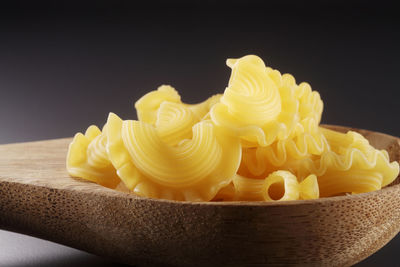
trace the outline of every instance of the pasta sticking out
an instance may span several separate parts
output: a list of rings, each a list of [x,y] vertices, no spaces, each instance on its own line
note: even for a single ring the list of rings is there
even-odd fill
[[[233,178],[233,182],[235,190],[235,199],[239,200],[254,201],[279,201],[305,199],[315,199],[319,197],[319,189],[317,179],[315,175],[311,175],[299,183],[296,176],[294,176],[291,172],[283,170],[279,170],[269,174],[265,179],[254,178],[250,178],[239,175],[237,175]]]
[[[304,83],[300,87],[296,85],[294,78],[288,74],[281,75],[278,71],[265,66],[264,62],[257,56],[250,55],[237,59],[227,59],[227,65],[232,68],[232,74],[228,86],[225,90],[220,102],[213,106],[210,114],[212,119],[215,124],[229,131],[230,133],[241,137],[243,146],[248,147],[267,146],[278,140],[284,140],[292,137],[296,134],[295,131],[302,132],[306,131],[301,122],[303,120],[312,120],[315,129],[319,122],[323,106],[322,102],[317,92],[312,92],[310,87]]]
[[[109,156],[119,175],[129,189],[141,196],[178,200],[197,201],[208,201],[215,197],[219,190],[230,183],[239,166],[241,155],[240,143],[237,138],[226,136],[209,121],[203,121],[194,125],[191,139],[185,139],[176,146],[171,146],[163,142],[154,126],[140,121],[123,121],[112,112],[108,119],[108,142]]]
[[[320,127],[323,105],[320,95],[306,81],[298,84],[291,74],[283,74],[265,65],[262,59],[253,54],[236,59],[228,59],[226,63],[232,70],[228,85],[222,94],[217,94],[198,104],[183,103],[178,92],[170,85],[163,85],[141,97],[135,104],[138,120],[123,120],[113,113],[109,114],[107,122],[101,131],[95,126],[90,126],[85,134],[77,133],[70,145],[67,157],[67,170],[71,176],[80,177],[123,192],[131,192],[144,197],[189,201],[267,201],[304,200],[350,193],[355,194],[377,190],[392,183],[399,174],[399,162],[390,162],[388,151],[375,149],[362,135],[352,131],[342,133]]]
[[[72,176],[82,178],[110,188],[115,188],[120,183],[120,179],[116,173],[115,169],[109,160],[106,150],[106,139],[98,127],[92,125],[87,129],[85,134],[77,133],[74,138],[69,147],[66,165],[68,173]]]

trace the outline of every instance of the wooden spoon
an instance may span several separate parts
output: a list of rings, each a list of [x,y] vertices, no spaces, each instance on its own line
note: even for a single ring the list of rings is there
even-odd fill
[[[141,198],[134,195],[105,188],[93,183],[68,177],[65,167],[65,159],[70,138],[53,140],[5,145],[0,145],[0,228],[39,237],[80,249],[124,263],[141,265],[184,266],[216,266],[227,265],[236,266],[263,265],[336,266],[347,266],[357,263],[382,247],[400,231],[400,191],[399,178],[387,188],[369,193],[312,200],[274,203],[256,202],[219,202],[203,203],[181,202]],[[358,130],[377,148],[387,149],[392,160],[400,160],[400,147],[398,138],[384,134],[362,130]],[[344,132],[350,128],[334,126],[325,126]]]

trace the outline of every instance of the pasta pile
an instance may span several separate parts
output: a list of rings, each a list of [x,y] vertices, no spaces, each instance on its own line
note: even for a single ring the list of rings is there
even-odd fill
[[[130,192],[145,197],[185,201],[230,201],[234,200],[253,201],[278,201],[320,198],[350,193],[354,194],[378,190],[394,181],[399,173],[399,163],[390,161],[387,151],[374,149],[363,136],[353,131],[342,133],[320,127],[323,103],[318,92],[312,90],[308,83],[297,84],[293,76],[285,74],[266,66],[258,56],[250,55],[237,59],[227,59],[227,65],[233,70],[228,85],[223,94],[214,95],[202,103],[191,105],[182,102],[179,94],[173,87],[164,85],[146,94],[135,103],[138,120],[123,120],[111,112],[102,130],[93,125],[88,128],[85,134],[77,133],[70,145],[67,157],[67,170],[71,176],[83,178],[110,188]]]

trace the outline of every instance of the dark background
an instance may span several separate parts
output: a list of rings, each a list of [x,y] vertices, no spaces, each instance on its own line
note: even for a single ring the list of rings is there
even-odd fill
[[[245,1],[182,1],[146,2],[144,6],[136,6],[130,1],[98,1],[94,2],[68,1],[43,1],[37,2],[15,1],[11,4],[0,4],[0,143],[5,143],[66,137],[85,130],[90,124],[104,125],[108,112],[113,111],[125,119],[137,117],[133,105],[140,96],[162,84],[170,84],[180,92],[183,101],[191,103],[198,102],[217,92],[222,93],[229,79],[230,71],[225,65],[226,58],[255,54],[263,58],[266,64],[285,73],[292,73],[298,82],[306,81],[320,93],[325,105],[322,122],[375,130],[400,136],[400,125],[397,118],[397,98],[399,93],[400,31],[398,9],[391,1],[283,1],[279,2]],[[358,266],[396,266],[397,253],[400,249],[400,236]]]

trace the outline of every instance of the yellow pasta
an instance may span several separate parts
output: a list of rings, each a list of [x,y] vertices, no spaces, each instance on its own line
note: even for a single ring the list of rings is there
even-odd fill
[[[369,143],[367,139],[360,134],[356,132],[352,131],[348,131],[347,133],[342,133],[328,129],[320,127],[320,130],[328,141],[331,147],[331,151],[341,155],[347,153],[348,149],[352,149],[354,148],[359,150],[366,155],[370,155],[374,153],[376,149],[372,147]]]
[[[148,93],[139,99],[135,104],[137,115],[139,120],[144,122],[154,124],[157,119],[157,113],[159,108],[161,104],[165,101],[176,103],[181,103],[181,98],[177,91],[173,87],[166,85],[164,85],[159,87],[156,91],[152,91]]]
[[[159,107],[156,121],[154,125],[158,133],[163,142],[172,145],[176,145],[181,141],[185,139],[192,139],[192,129],[193,125],[199,121],[191,110],[187,107],[181,104],[170,102],[164,101]]]
[[[317,126],[320,122],[321,118],[323,109],[323,103],[318,92],[316,91],[312,91],[311,87],[307,82],[303,82],[296,86],[295,89],[296,98],[299,99],[299,110],[300,120],[311,118]],[[294,83],[294,77],[293,80]],[[290,74],[285,74],[288,75]]]
[[[315,199],[319,198],[320,194],[319,186],[317,178],[314,174],[312,174],[307,177],[301,182],[300,183],[300,199],[306,200],[309,199]]]
[[[382,182],[383,178],[381,173],[379,171],[369,170],[360,170],[352,168],[346,171],[341,171],[330,169],[323,175],[318,177],[320,188],[321,197],[325,197],[337,195],[344,193],[361,193],[373,191],[378,190],[382,188]]]
[[[399,173],[399,164],[396,162],[390,162],[389,157],[386,151],[373,148],[363,136],[357,133],[350,131],[345,134],[330,130],[321,128],[322,131],[330,144],[331,150],[325,152],[317,157],[303,159],[297,162],[297,173],[299,177],[303,177],[311,173],[317,175],[320,186],[321,196],[330,196],[348,192],[362,193],[377,190],[387,185],[396,179]]]
[[[212,200],[215,201],[232,201],[237,199],[236,195],[236,191],[233,181],[226,186],[221,188],[216,195]]]
[[[252,178],[247,177],[236,174],[233,178],[233,183],[235,190],[235,199],[237,200],[256,201],[260,201],[264,200],[264,198],[262,192],[264,183],[264,179]]]
[[[235,60],[231,59],[227,61],[227,65],[232,68],[232,74],[228,85],[220,102],[213,106],[210,113],[212,119],[215,124],[242,138],[244,142],[247,146],[255,146],[258,144],[265,146],[271,143],[280,135],[282,139],[286,137],[287,130],[287,126],[277,120],[282,110],[282,102],[288,100],[292,102],[286,106],[290,109],[285,109],[285,112],[296,112],[298,103],[295,103],[294,92],[288,92],[292,94],[292,98],[284,97],[282,100],[278,87],[270,76],[272,69],[267,69],[261,59],[255,56],[248,56]],[[267,128],[268,134],[264,131],[263,127]],[[289,119],[293,117],[289,116]]]
[[[209,117],[209,113],[211,109],[215,104],[219,102],[222,96],[221,94],[217,94],[210,97],[206,100],[200,103],[196,104],[183,104],[188,107],[199,120],[210,119]]]
[[[248,147],[267,146],[277,140],[284,140],[294,136],[295,132],[299,133],[307,131],[301,122],[303,120],[308,121],[313,120],[314,129],[319,122],[323,106],[322,102],[317,92],[312,92],[310,87],[306,83],[297,86],[292,76],[288,74],[281,75],[278,71],[265,66],[263,61],[256,56],[251,55],[236,59],[228,59],[227,63],[232,69],[232,74],[228,85],[222,97],[220,102],[213,106],[210,114],[212,119],[215,124],[242,138],[243,145]]]
[[[241,167],[239,171],[244,171],[248,175],[256,177],[260,176],[264,176],[274,170],[281,168],[289,168],[296,164],[298,160],[313,157],[311,156],[320,155],[325,151],[329,151],[329,144],[322,134],[313,135],[309,133],[303,133],[291,139],[277,141],[267,147],[245,148],[243,150]]]
[[[305,126],[301,129],[307,129],[306,131],[302,131],[297,136],[283,140],[276,141],[270,145],[265,147],[243,148],[241,164],[238,171],[238,174],[253,178],[261,178],[277,170],[287,170],[297,174],[298,161],[307,158],[311,160],[317,156],[325,152],[330,150],[330,146],[324,135],[322,133],[318,128],[304,122],[308,122],[312,121],[307,119],[301,122]],[[300,181],[306,177],[304,176],[300,176]]]
[[[238,200],[255,201],[279,201],[303,199],[314,199],[319,197],[319,188],[316,176],[315,175],[311,175],[299,183],[296,176],[291,173],[291,172],[283,170],[279,170],[269,174],[266,178],[250,178],[239,175],[235,175],[233,179],[233,183],[235,190],[235,195],[234,199]]]
[[[110,188],[115,188],[120,183],[120,179],[116,173],[115,169],[109,160],[106,150],[106,141],[105,136],[96,126],[92,125],[87,130],[85,134],[77,133],[74,138],[69,147],[66,165],[68,173],[72,176],[89,180]]]
[[[276,171],[268,176],[265,180],[263,186],[262,194],[265,200],[270,201],[298,200],[299,199],[300,193],[300,189],[299,184],[296,177],[291,173],[287,171]]]
[[[109,128],[108,135],[109,144],[108,145],[110,158],[117,170],[119,175],[129,189],[142,196],[179,200],[200,201],[208,201],[215,197],[219,190],[230,183],[239,166],[241,155],[239,139],[223,135],[210,121],[203,121],[196,124],[193,128],[192,139],[185,139],[175,147],[164,143],[158,134],[156,128],[152,125],[138,121],[123,121],[111,112],[107,123]]]
[[[201,120],[207,115],[211,108],[215,103],[219,102],[221,96],[220,94],[214,95],[209,98],[205,101],[201,103],[195,104],[187,104],[182,102],[179,93],[172,87],[168,85],[162,85],[156,90],[148,93],[135,102],[135,106],[137,113],[139,121],[140,121],[152,124],[156,123],[157,119],[160,115],[160,108],[164,102],[169,102],[173,103],[178,104],[183,107],[189,109],[193,114],[197,120]]]
[[[387,151],[375,149],[362,135],[352,131],[342,133],[319,127],[323,109],[323,103],[318,92],[312,90],[309,84],[305,82],[298,84],[291,74],[283,74],[265,65],[262,59],[252,54],[236,59],[228,59],[226,63],[232,70],[228,85],[222,94],[217,94],[198,104],[183,103],[178,92],[170,85],[163,85],[141,97],[135,104],[138,120],[123,120],[111,112],[102,131],[95,126],[90,126],[85,134],[77,133],[69,147],[67,158],[67,170],[71,176],[83,178],[123,192],[132,192],[140,196],[185,201],[280,201],[301,199],[305,200],[351,193],[356,194],[380,189],[394,181],[399,173],[399,162],[390,162]]]

